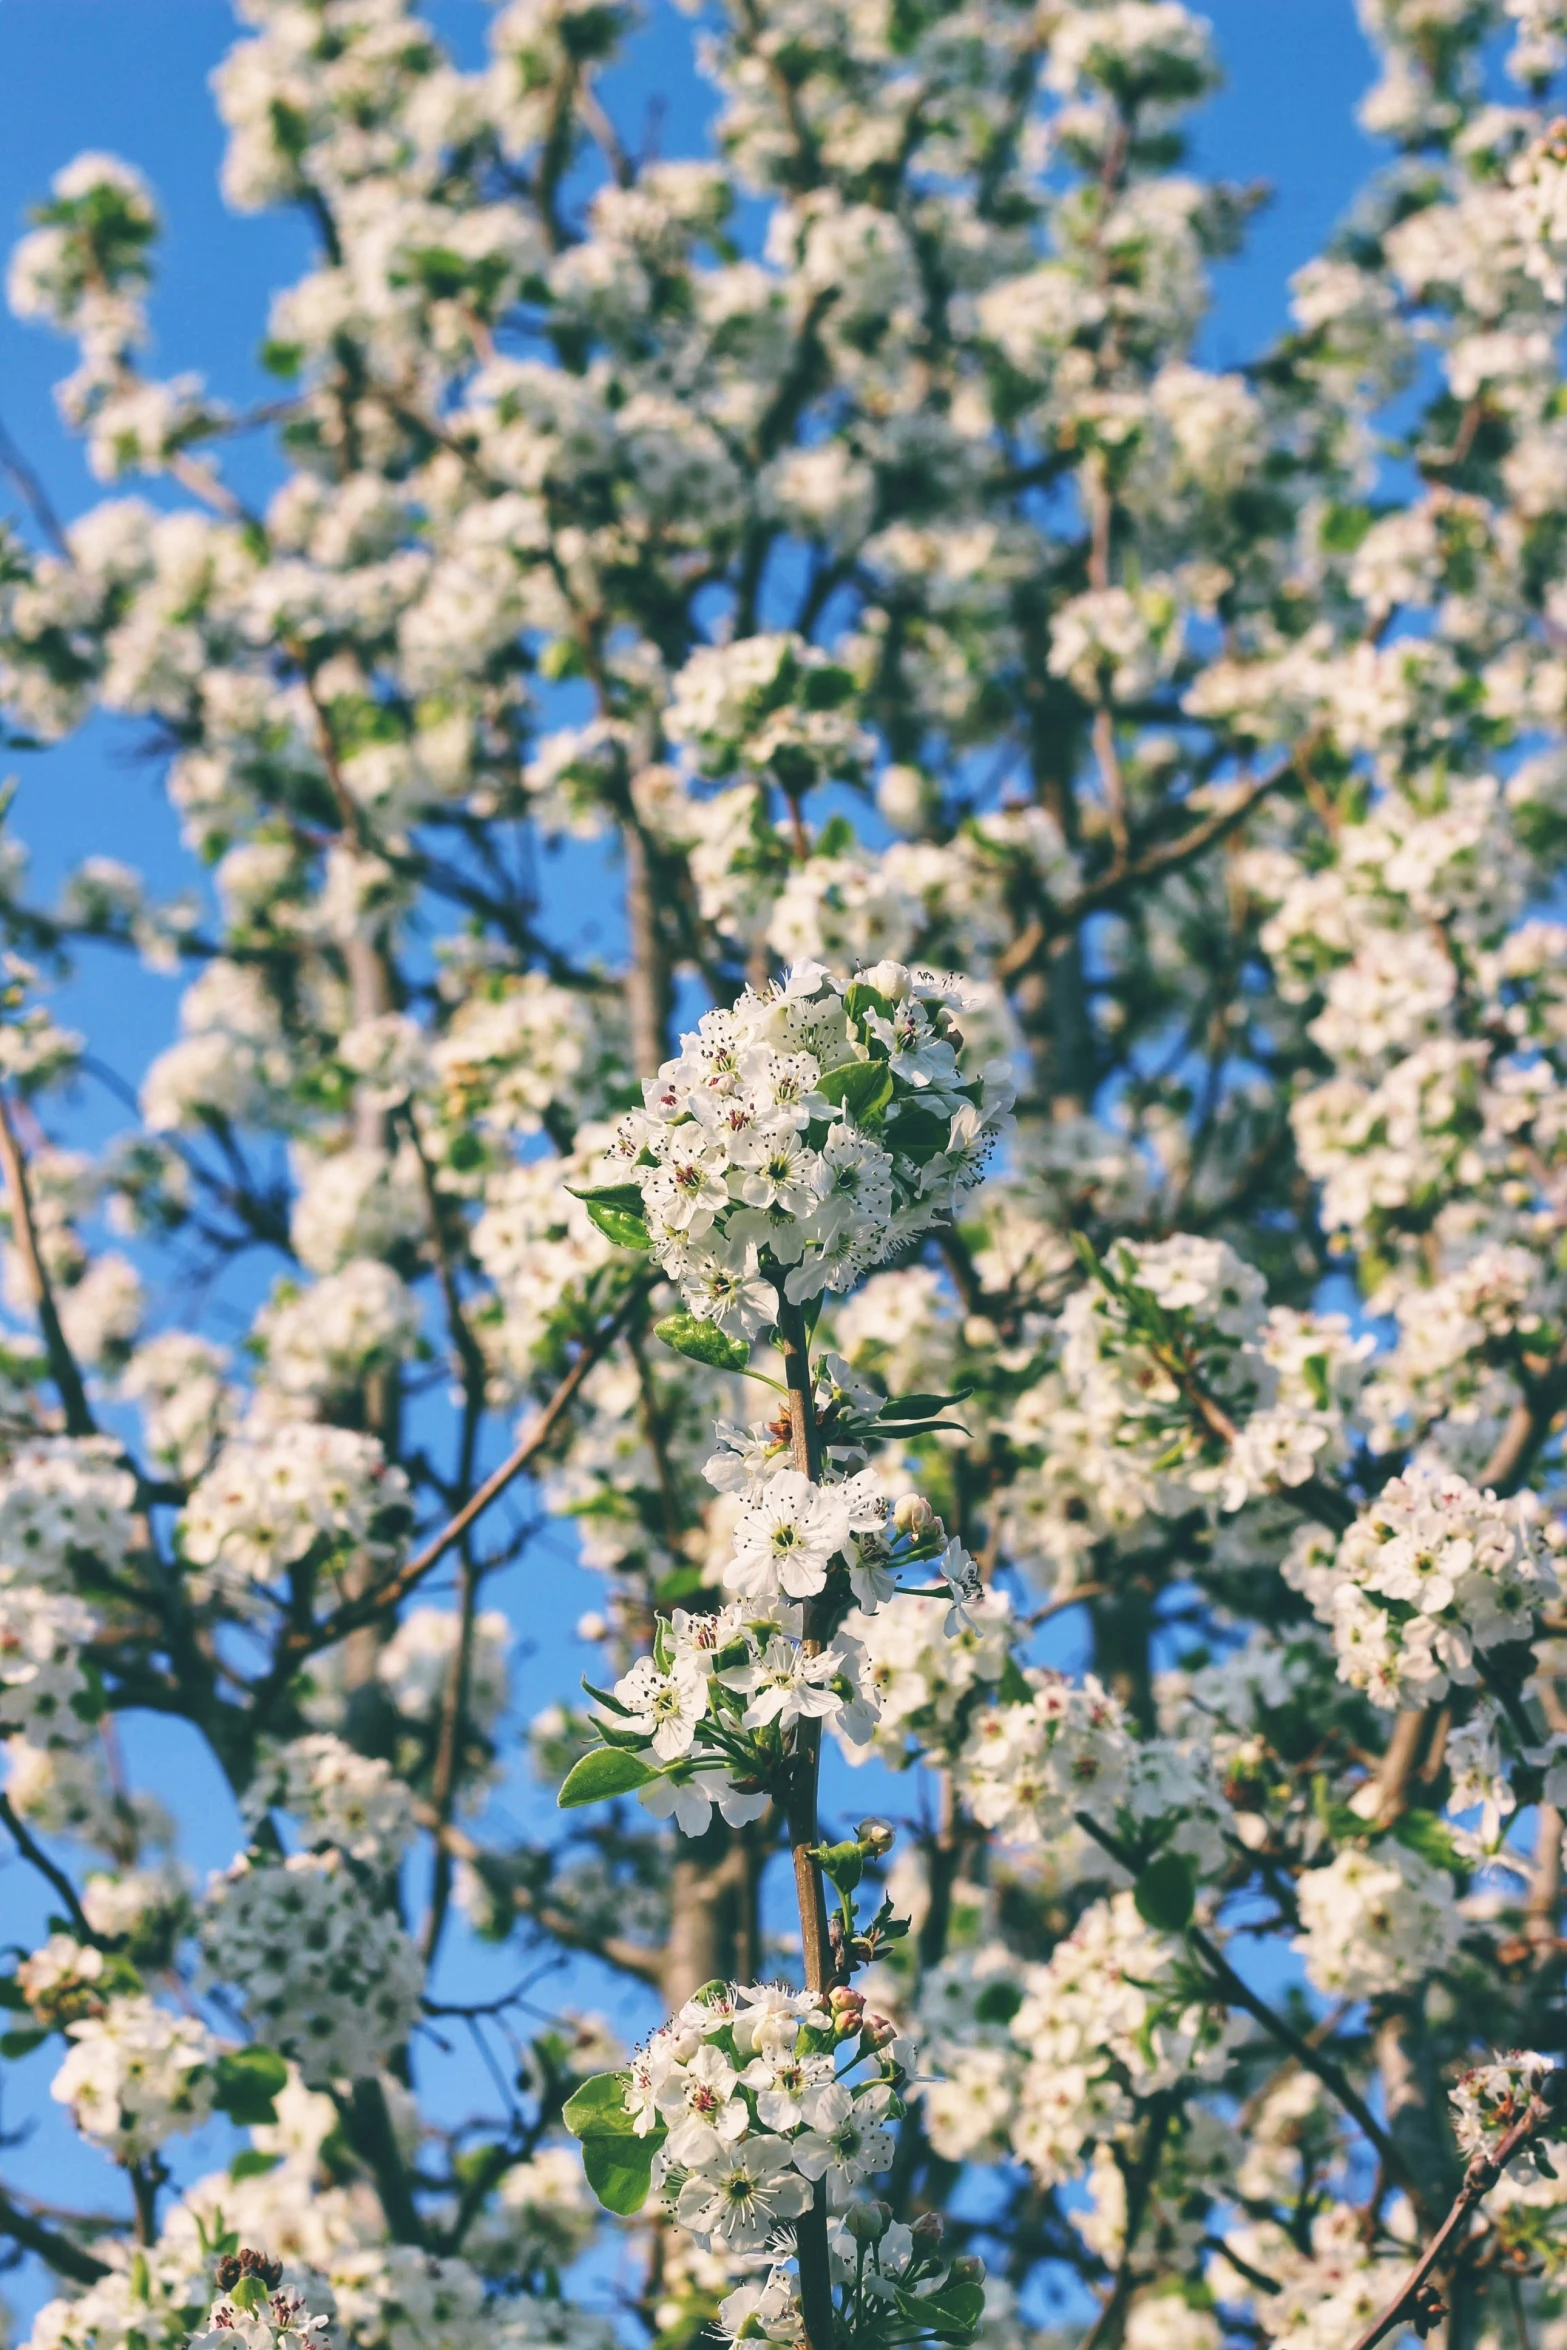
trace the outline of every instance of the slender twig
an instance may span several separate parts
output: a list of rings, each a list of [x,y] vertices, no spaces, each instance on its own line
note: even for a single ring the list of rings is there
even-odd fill
[[[663,1952],[623,1936],[596,1934],[573,1919],[567,1911],[549,1902],[523,1884],[511,1887],[512,1907],[556,1941],[594,1957],[645,1983],[657,1983],[661,1980]],[[415,1817],[454,1858],[475,1864],[492,1855],[451,1822],[441,1823],[432,1807],[422,1804],[415,1806]],[[425,2013],[432,2015],[458,2012],[425,2003]]]
[[[101,1949],[110,1949],[118,1946],[114,1941],[98,1934],[89,1924],[71,1880],[38,1844],[16,1812],[8,1795],[0,1792],[0,1821],[11,1835],[21,1856],[44,1877],[64,1904],[78,1939]]]
[[[0,424],[0,472],[9,478],[26,505],[39,529],[57,555],[67,562],[73,560],[65,529],[38,474],[1,421]]]
[[[1297,2032],[1245,1982],[1211,1938],[1200,1928],[1191,1924],[1186,1930],[1187,1943],[1208,1968],[1215,1987],[1229,2003],[1248,2012],[1281,2047],[1329,2089],[1375,2149],[1390,2175],[1414,2192],[1407,2164],[1397,2147],[1337,2063]],[[1086,1812],[1075,1813],[1077,1824],[1124,1868],[1133,1870],[1133,1859],[1126,1846]]]
[[[640,1308],[654,1277],[651,1273],[637,1281],[615,1314],[582,1346],[574,1362],[514,1450],[431,1539],[395,1575],[362,1594],[343,1602],[330,1616],[290,1641],[296,1653],[311,1653],[331,1645],[351,1631],[378,1619],[410,1594],[490,1506],[544,1450],[583,1383]]]
[[[1399,2290],[1353,2344],[1351,2350],[1370,2350],[1402,2322],[1451,2244],[1466,2227],[1473,2208],[1499,2181],[1509,2161],[1543,2131],[1561,2104],[1567,2072],[1559,2068],[1547,2074],[1522,2115],[1502,2139],[1493,2154],[1476,2154],[1470,2161],[1452,2205]]]
[[[39,1240],[25,1160],[4,1094],[0,1091],[0,1163],[3,1167],[15,1241],[32,1296],[50,1367],[50,1373],[63,1405],[67,1434],[76,1438],[97,1432],[82,1377],[61,1324]]]

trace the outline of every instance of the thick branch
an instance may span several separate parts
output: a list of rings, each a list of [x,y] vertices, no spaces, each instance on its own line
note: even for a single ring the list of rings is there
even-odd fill
[[[816,1853],[820,1843],[818,1809],[821,1721],[801,1719],[796,1725],[788,1805],[788,1829],[801,1930],[806,1989],[824,1994],[831,1985],[833,1971],[824,1884]],[[822,1450],[815,1410],[805,1317],[800,1306],[786,1302],[780,1306],[778,1329],[788,1392],[794,1466],[816,1484],[822,1481]],[[797,2222],[796,2233],[802,2315],[806,2350],[833,2350],[834,2318],[824,2182],[818,2182],[811,2207]],[[815,1603],[807,1603],[803,1642],[808,1653],[818,1652],[822,1644],[813,1621]]]
[[[54,2272],[86,2287],[109,2275],[109,2265],[45,2224],[15,2203],[6,2192],[0,2189],[0,2234],[44,2261]]]

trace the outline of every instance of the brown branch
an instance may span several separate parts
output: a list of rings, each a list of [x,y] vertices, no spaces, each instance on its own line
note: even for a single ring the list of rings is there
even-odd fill
[[[435,1535],[392,1578],[343,1603],[323,1622],[291,1635],[284,1647],[294,1660],[333,1644],[348,1633],[378,1619],[407,1597],[490,1506],[544,1450],[585,1380],[639,1310],[656,1275],[649,1273],[638,1280],[614,1315],[581,1348],[575,1360],[519,1444]]]
[[[826,1994],[836,1968],[829,1935],[824,1882],[817,1854],[820,1843],[818,1807],[821,1731],[819,1718],[797,1722],[787,1804],[787,1825],[802,1939],[806,1990]],[[778,1334],[788,1394],[788,1407],[794,1467],[814,1484],[823,1482],[823,1454],[814,1401],[807,1329],[802,1307],[786,1300],[779,1307]],[[803,2332],[806,2350],[833,2350],[835,2327],[824,2180],[817,2183],[811,2204],[795,2225]],[[817,1603],[807,1602],[802,1646],[807,1654],[819,1653],[822,1643],[817,1624]]]
[[[16,1812],[8,1795],[0,1792],[0,1821],[12,1837],[22,1858],[45,1878],[65,1906],[78,1939],[102,1950],[117,1947],[114,1941],[100,1935],[90,1926],[72,1882],[36,1841]]]
[[[1203,1961],[1226,2001],[1250,2014],[1282,2048],[1329,2089],[1375,2149],[1387,2172],[1412,2192],[1416,2191],[1401,2153],[1336,2062],[1295,2031],[1241,1977],[1215,1943],[1195,1924],[1186,1929],[1187,1943]],[[1076,1823],[1122,1867],[1133,1873],[1132,1857],[1122,1842],[1084,1811],[1075,1812]]]
[[[0,421],[0,472],[10,479],[54,553],[67,563],[74,561],[65,529],[38,474],[4,425]]]
[[[1567,1402],[1567,1349],[1555,1356],[1540,1377],[1528,1381],[1476,1483],[1483,1490],[1489,1488],[1504,1498],[1518,1491],[1527,1475],[1539,1446],[1545,1441],[1555,1416]]]
[[[1126,2213],[1122,2253],[1110,2293],[1084,2336],[1078,2350],[1101,2350],[1101,2345],[1118,2341],[1126,2307],[1135,2282],[1133,2255],[1151,2197],[1166,2137],[1175,2112],[1176,2100],[1167,2092],[1152,2101],[1143,2145],[1125,2185]]]
[[[15,2202],[7,2192],[0,2188],[0,2236],[7,2237],[23,2249],[39,2257],[58,2274],[88,2287],[110,2274],[109,2265],[42,2222]]]
[[[427,1216],[451,1338],[461,1365],[463,1398],[458,1467],[458,1491],[471,1486],[477,1439],[484,1412],[488,1375],[484,1354],[467,1321],[436,1183],[411,1104],[405,1121],[420,1170]],[[459,1636],[442,1702],[432,1789],[437,1820],[443,1826],[450,1821],[455,1805],[468,1703],[476,1609],[482,1578],[464,1541],[461,1574]],[[448,1847],[437,1841],[424,1950],[425,1968],[432,1966],[446,1925],[452,1886],[452,1859]]]
[[[1474,2206],[1499,2182],[1509,2160],[1539,2135],[1560,2104],[1567,2073],[1559,2069],[1547,2074],[1522,2116],[1504,2136],[1493,2155],[1476,2154],[1466,2167],[1463,2182],[1448,2212],[1399,2290],[1352,2346],[1352,2350],[1370,2350],[1402,2322],[1455,2237],[1465,2229]]]
[[[332,2095],[346,2139],[354,2152],[371,2172],[389,2231],[396,2241],[423,2246],[427,2237],[424,2224],[413,2199],[412,2187],[397,2140],[382,2082],[377,2076],[357,2078],[348,2090],[333,2090]]]
[[[25,1160],[4,1094],[0,1091],[0,1151],[14,1235],[44,1341],[51,1375],[63,1405],[67,1434],[82,1438],[97,1432],[79,1368],[65,1336],[39,1242]]]
[[[1413,2193],[1417,2191],[1403,2156],[1337,2063],[1296,2032],[1249,1986],[1205,1933],[1195,1926],[1188,1929],[1188,1940],[1214,1976],[1216,1985],[1230,2003],[1244,2009],[1300,2064],[1327,2087],[1374,2147],[1387,2172]]]
[[[1121,892],[1136,883],[1160,877],[1183,866],[1240,824],[1261,801],[1290,779],[1296,768],[1293,760],[1281,763],[1190,829],[1177,840],[1113,863],[1104,874],[1086,885],[1054,913],[1054,927],[1069,927],[1089,912],[1113,902]]]
[[[595,1936],[566,1912],[519,1885],[510,1889],[513,1908],[562,1945],[596,1957],[643,1982],[656,1985],[661,1979],[663,1951],[618,1935]],[[464,1831],[448,1821],[442,1822],[432,1806],[417,1804],[414,1815],[452,1857],[477,1865],[486,1857],[483,1847]]]

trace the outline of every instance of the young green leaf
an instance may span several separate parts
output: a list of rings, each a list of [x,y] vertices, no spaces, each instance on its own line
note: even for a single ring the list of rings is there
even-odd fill
[[[1157,1855],[1140,1873],[1133,1888],[1135,1906],[1145,1922],[1159,1931],[1181,1933],[1192,1919],[1195,1900],[1195,1866],[1188,1856],[1171,1850]]]
[[[625,2092],[631,2076],[624,2069],[590,2076],[583,2081],[564,2105],[562,2119],[568,2131],[579,2139],[598,2134],[634,2135],[634,2121],[625,2104]]]
[[[616,1747],[605,1746],[590,1751],[573,1766],[561,1788],[557,1800],[558,1808],[574,1808],[625,1794],[649,1783],[660,1775],[635,1753]]]
[[[651,1250],[651,1238],[645,1220],[640,1211],[590,1198],[585,1203],[590,1219],[615,1245],[643,1252]]]
[[[583,2167],[589,2185],[601,2206],[616,2216],[629,2217],[641,2209],[649,2193],[655,2142],[650,2138],[591,2136],[582,2141]]]
[[[662,2124],[641,2138],[623,2100],[629,2076],[624,2071],[593,2076],[582,2084],[564,2106],[562,2117],[568,2130],[582,2142],[585,2176],[600,2204],[618,2216],[629,2216],[641,2208],[649,2190],[653,2156],[666,2133]]]
[[[220,2054],[214,2068],[216,2108],[242,2127],[271,2124],[276,2118],[274,2099],[287,2081],[287,2068],[283,2059],[272,2050],[253,2046]]]
[[[864,1124],[879,1114],[892,1099],[893,1081],[889,1066],[884,1061],[849,1061],[826,1073],[819,1079],[817,1089],[828,1101],[843,1107],[847,1116],[857,1123]]]
[[[749,1359],[749,1349],[744,1343],[730,1338],[714,1323],[687,1312],[677,1312],[662,1319],[655,1326],[655,1335],[674,1351],[687,1358],[719,1370],[736,1371],[744,1369]]]

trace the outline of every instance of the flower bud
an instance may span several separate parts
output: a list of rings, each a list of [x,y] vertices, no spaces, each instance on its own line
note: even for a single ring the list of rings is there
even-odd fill
[[[944,2239],[945,2225],[942,2215],[935,2211],[925,2211],[914,2219],[911,2225],[911,2232],[916,2248],[923,2251],[939,2246]]]
[[[948,2283],[978,2283],[983,2281],[986,2272],[984,2261],[977,2256],[965,2255],[954,2259],[950,2265]]]
[[[883,2048],[891,2044],[898,2037],[896,2027],[886,2017],[867,2013],[863,2022],[863,2035],[868,2048],[873,2050]]]
[[[925,1496],[911,1492],[900,1497],[894,1508],[894,1522],[899,1532],[912,1539],[919,1539],[938,1528],[939,1521],[932,1505]]]
[[[891,1823],[882,1818],[872,1817],[860,1821],[856,1830],[857,1839],[868,1855],[882,1856],[892,1849],[895,1839],[895,1831]]]
[[[868,2246],[880,2242],[892,2220],[891,2208],[881,2201],[870,2200],[851,2204],[844,2216],[845,2229],[855,2243]]]

